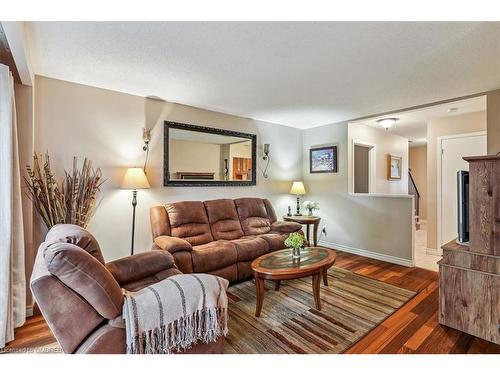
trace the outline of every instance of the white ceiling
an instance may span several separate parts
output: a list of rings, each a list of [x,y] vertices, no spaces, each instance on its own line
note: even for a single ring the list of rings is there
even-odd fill
[[[363,124],[378,128],[382,128],[376,121],[382,118],[393,117],[399,119],[396,123],[388,132],[407,138],[411,141],[410,146],[417,146],[427,144],[427,125],[428,121],[437,118],[452,116],[481,111],[485,111],[487,105],[485,96],[476,97],[452,102],[404,112],[396,112],[380,116],[352,122],[355,124]],[[449,113],[450,107],[457,110]]]
[[[500,88],[500,23],[495,22],[259,22],[35,22],[27,25],[33,67],[36,74],[144,96],[157,96],[170,101],[300,128],[306,128]]]

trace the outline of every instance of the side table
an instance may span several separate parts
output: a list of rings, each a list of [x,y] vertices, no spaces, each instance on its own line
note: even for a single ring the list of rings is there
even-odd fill
[[[306,239],[311,247],[310,236],[310,226],[313,225],[313,242],[314,242],[313,246],[317,246],[317,237],[319,225],[321,218],[317,216],[307,216],[303,215],[299,216],[287,216],[283,216],[283,220],[288,221],[295,222],[306,226]]]

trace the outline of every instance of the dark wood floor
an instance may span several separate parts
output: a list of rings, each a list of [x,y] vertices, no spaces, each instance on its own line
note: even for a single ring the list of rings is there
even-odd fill
[[[375,279],[418,292],[416,296],[367,335],[346,351],[346,353],[400,353],[404,354],[423,353],[500,353],[500,346],[447,327],[438,324],[438,273],[418,268],[409,268],[346,253],[338,252],[336,266]],[[15,348],[33,348],[56,343],[48,327],[41,316],[36,316],[28,319],[25,325],[16,330],[16,340],[8,344],[7,350]]]

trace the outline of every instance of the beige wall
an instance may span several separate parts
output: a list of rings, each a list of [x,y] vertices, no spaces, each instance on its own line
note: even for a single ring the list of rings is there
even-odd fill
[[[376,151],[376,180],[374,193],[385,194],[407,194],[408,190],[408,139],[395,135],[388,131],[365,125],[352,123],[349,127],[349,191],[354,192],[353,187],[352,160],[351,155],[353,142],[363,142],[375,145]],[[388,156],[390,154],[398,155],[402,157],[402,171],[401,180],[387,180]]]
[[[214,179],[219,180],[223,179],[220,173],[221,161],[221,146],[218,144],[205,143],[199,142],[193,142],[181,140],[171,140],[169,147],[169,160],[170,164],[169,169],[171,173],[171,178],[176,179],[177,177],[176,172],[183,172],[214,173]]]
[[[150,158],[147,171],[152,189],[139,191],[136,222],[136,251],[148,250],[152,244],[148,211],[151,206],[179,200],[200,200],[249,196],[268,197],[274,203],[278,216],[286,213],[287,205],[294,205],[294,197],[288,194],[290,181],[302,178],[302,132],[297,129],[171,103],[166,103],[126,94],[58,80],[36,76],[36,90],[35,147],[37,151],[49,150],[53,165],[60,177],[64,168],[69,168],[73,155],[91,158],[95,166],[101,167],[107,180],[103,187],[102,200],[89,228],[100,242],[106,261],[129,254],[132,209],[131,204],[132,192],[118,189],[126,167],[143,165],[144,157],[141,128],[146,124],[153,129]],[[163,123],[164,119],[257,134],[258,165],[262,168],[262,143],[271,143],[269,174],[268,180],[263,178],[261,172],[257,170],[257,185],[249,187],[164,187],[162,183],[163,175]]]
[[[500,89],[487,92],[487,146],[488,154],[491,155],[497,154],[500,150]]]
[[[409,167],[418,189],[420,196],[420,211],[419,216],[421,220],[426,220],[427,216],[427,146],[421,146],[417,147],[411,147],[409,150]]]
[[[318,213],[321,217],[320,228],[326,227],[327,235],[321,237],[322,243],[339,249],[373,257],[377,257],[397,263],[410,265],[412,259],[414,231],[412,211],[413,201],[412,196],[402,195],[398,196],[354,195],[348,193],[348,124],[345,122],[304,130],[303,135],[303,177],[307,193],[304,199],[311,200],[319,202],[320,208]],[[338,173],[329,173],[313,174],[309,173],[309,149],[313,146],[318,146],[327,144],[336,144],[338,148]]]
[[[487,127],[485,110],[466,114],[433,119],[428,122],[427,129],[427,202],[427,248],[434,250],[438,250],[437,241],[437,164],[439,160],[437,156],[438,144],[438,137],[456,134],[462,134],[481,131],[486,131]],[[488,133],[488,141],[491,137]]]

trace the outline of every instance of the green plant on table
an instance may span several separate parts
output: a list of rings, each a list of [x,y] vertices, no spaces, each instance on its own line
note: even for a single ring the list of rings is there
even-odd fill
[[[286,246],[293,249],[298,249],[302,248],[305,242],[305,238],[304,237],[301,233],[295,232],[293,234],[292,232],[284,242],[285,246]]]

